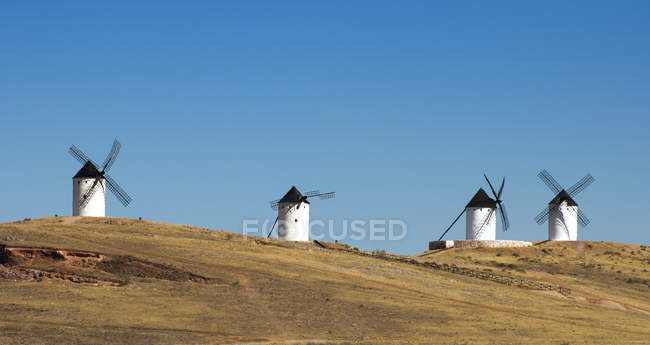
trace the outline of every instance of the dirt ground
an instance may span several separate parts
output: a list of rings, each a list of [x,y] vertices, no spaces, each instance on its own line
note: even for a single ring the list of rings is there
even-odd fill
[[[424,253],[410,257],[359,251],[342,244],[288,243],[187,226],[125,219],[58,217],[0,224],[0,344],[391,344],[646,344],[650,336],[650,294],[648,269],[650,250],[640,245],[586,242],[564,243],[541,243],[529,248],[466,248]]]

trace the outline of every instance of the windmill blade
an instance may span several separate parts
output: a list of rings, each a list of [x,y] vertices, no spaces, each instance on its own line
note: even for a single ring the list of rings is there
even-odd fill
[[[577,209],[577,211],[573,208],[569,208],[573,214],[577,216],[577,219],[580,225],[584,227],[586,227],[590,222],[590,221],[582,211],[581,209]]]
[[[510,226],[508,217],[506,211],[505,206],[503,203],[499,203],[498,205],[500,212],[502,220],[502,227],[504,232],[508,230],[509,226]]]
[[[270,231],[267,236],[268,239],[271,235],[274,229],[274,228],[278,221],[279,217],[280,216],[277,216]]]
[[[578,222],[579,222],[581,226],[586,227],[588,224],[589,226],[590,221],[587,217],[582,211],[583,210],[578,209]]]
[[[310,197],[315,196],[319,194],[321,194],[319,190],[312,190],[314,191],[310,191],[303,194],[306,197]]]
[[[571,197],[573,197],[578,194],[585,189],[592,183],[593,183],[595,179],[589,174],[588,174],[579,181],[568,189],[567,192]]]
[[[307,196],[305,194],[305,199],[313,197],[319,197],[319,199],[330,199],[335,197],[335,192],[330,192],[326,193],[323,193],[315,194]]]
[[[490,209],[490,213],[489,211],[488,213],[481,222],[477,231],[474,232],[474,236],[478,236],[477,237],[483,232],[486,227],[495,211],[495,209]]]
[[[548,216],[550,212],[550,206],[546,206],[535,218],[535,220],[538,225],[542,225],[544,222],[548,220]]]
[[[271,207],[272,209],[277,211],[279,208],[280,200],[276,200],[271,202],[270,201]],[[297,200],[299,201],[285,202],[281,203],[284,205],[287,205],[288,203],[288,206],[284,206],[290,208],[299,203],[303,201],[301,200]]]
[[[112,177],[107,174],[104,175],[104,176],[106,180],[108,188],[118,199],[124,206],[128,206],[128,205],[132,200],[132,199],[117,183]]]
[[[325,193],[317,195],[320,199],[330,199],[335,197],[335,192],[327,192],[329,193]]]
[[[463,209],[462,211],[455,219],[451,224],[443,233],[438,240],[439,241],[443,240],[442,239],[446,234],[453,226],[465,212],[466,210],[467,209]]]
[[[497,197],[498,200],[500,200],[504,186],[505,182],[505,177],[503,177],[501,186],[500,187]]]
[[[283,208],[289,209],[294,208],[292,207],[299,204],[303,201],[302,200],[298,200],[298,201],[287,202],[283,202]],[[279,202],[271,206],[274,210],[278,210],[280,208],[279,203]]]
[[[91,162],[96,168],[98,167],[96,163],[91,160],[86,154],[74,145],[72,145],[69,149],[69,153],[77,160],[82,164],[86,164],[87,162]]]
[[[79,202],[81,208],[85,207],[89,202],[92,197],[100,187],[98,186],[101,186],[100,180],[101,182],[101,177],[96,177],[92,185],[86,192],[82,197],[80,201]]]
[[[493,187],[491,183],[485,173],[484,176],[494,196],[498,201],[498,196]]]
[[[104,162],[102,171],[106,172],[110,170],[110,169],[114,163],[121,148],[121,143],[116,139],[115,139],[112,147],[111,150],[106,158]]]
[[[543,170],[538,173],[538,176],[547,186],[554,194],[558,194],[562,189],[561,185],[552,177],[548,171],[544,170]]]

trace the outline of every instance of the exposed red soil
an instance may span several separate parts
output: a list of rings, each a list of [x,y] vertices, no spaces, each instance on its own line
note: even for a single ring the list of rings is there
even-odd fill
[[[159,279],[173,281],[189,281],[199,283],[215,283],[217,279],[207,278],[167,265],[150,262],[129,256],[114,255],[85,251],[51,248],[27,247],[12,247],[0,245],[0,279],[7,279],[25,281],[65,281],[75,283],[100,285],[105,286],[118,286],[127,284],[131,277]]]

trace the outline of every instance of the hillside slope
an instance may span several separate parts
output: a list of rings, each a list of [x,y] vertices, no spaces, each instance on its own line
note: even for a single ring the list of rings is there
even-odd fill
[[[531,248],[503,249],[451,249],[406,257],[360,252],[343,245],[326,244],[324,249],[312,243],[290,243],[192,227],[125,219],[60,217],[0,224],[0,344],[60,343],[65,344],[182,344],[313,343],[354,344],[647,344],[650,337],[649,249],[643,246],[608,243],[543,243]]]

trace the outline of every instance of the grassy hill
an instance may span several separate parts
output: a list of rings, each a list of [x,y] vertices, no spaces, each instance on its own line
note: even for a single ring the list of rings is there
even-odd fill
[[[457,249],[425,252],[412,257],[363,252],[338,244],[288,243],[186,226],[125,219],[60,217],[0,224],[0,344],[253,344],[307,344],[312,343],[359,344],[649,344],[650,335],[650,249],[639,245],[587,242],[566,243],[548,242],[527,248],[495,249]]]

